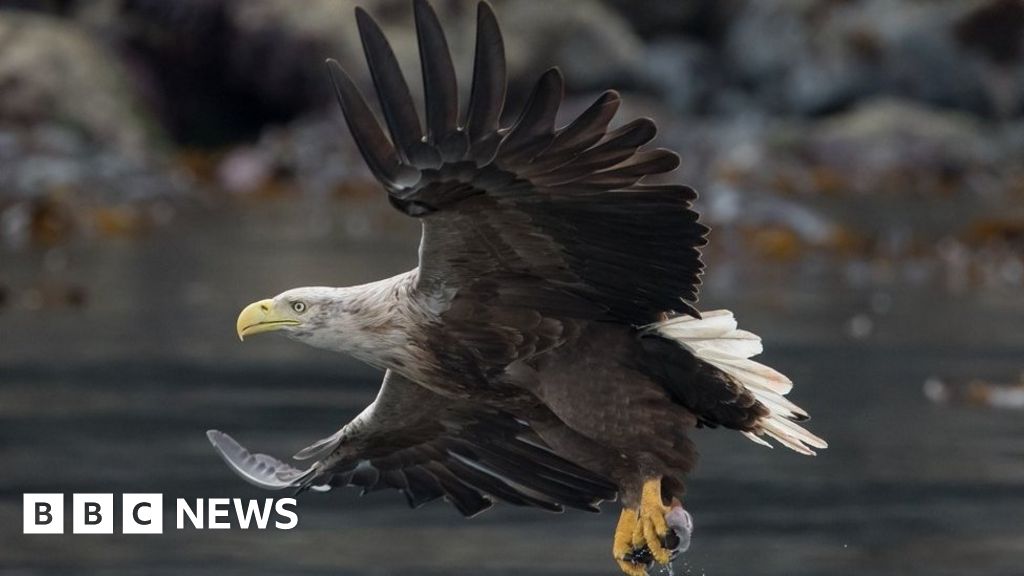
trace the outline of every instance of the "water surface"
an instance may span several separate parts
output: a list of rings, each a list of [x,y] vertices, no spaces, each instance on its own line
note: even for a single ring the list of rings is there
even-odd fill
[[[440,501],[411,512],[398,493],[380,492],[360,498],[353,489],[301,496],[299,528],[289,531],[167,531],[161,536],[21,536],[22,492],[163,492],[169,507],[172,497],[265,497],[229,472],[205,440],[206,428],[224,429],[252,448],[284,456],[338,428],[372,399],[381,375],[350,360],[269,335],[241,345],[234,336],[234,317],[243,305],[295,285],[361,283],[403,271],[415,263],[416,225],[384,213],[285,200],[232,212],[191,217],[140,240],[106,240],[69,248],[46,268],[39,253],[4,254],[2,277],[16,295],[0,316],[0,543],[0,572],[12,574],[104,573],[109,574],[615,574],[609,548],[617,513],[613,504],[598,515],[577,512],[555,515],[501,505],[468,522]],[[1024,366],[1024,302],[1019,298],[952,297],[926,287],[885,289],[886,312],[869,312],[879,290],[854,291],[816,275],[807,278],[745,270],[724,255],[713,255],[702,307],[730,306],[745,326],[767,338],[766,360],[798,382],[793,398],[815,416],[810,425],[832,445],[816,459],[758,447],[734,433],[702,430],[696,437],[704,458],[689,484],[688,506],[697,525],[691,552],[677,563],[677,573],[715,575],[1010,575],[1024,572],[1024,413],[932,405],[920,393],[927,377],[1013,379]],[[19,304],[25,289],[66,281],[86,287],[85,308],[28,310]],[[849,337],[849,320],[867,311],[873,327],[868,338]],[[389,234],[368,234],[382,226]]]

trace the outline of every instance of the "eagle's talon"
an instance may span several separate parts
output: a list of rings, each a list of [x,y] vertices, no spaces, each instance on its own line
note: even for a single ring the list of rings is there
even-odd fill
[[[638,509],[623,508],[616,531],[613,548],[613,555],[624,573],[631,576],[642,576],[654,563],[667,564],[689,547],[692,519],[678,500],[673,499],[669,506],[662,500],[660,479],[653,479],[644,483],[640,505]]]
[[[631,550],[624,555],[623,560],[635,564],[642,565],[649,568],[654,559],[649,548],[645,544],[642,548]]]
[[[647,576],[647,570],[648,566],[641,564],[637,564],[625,559],[617,559],[616,560],[622,572],[628,576]]]
[[[652,564],[653,558],[643,541],[639,515],[637,509],[623,508],[616,530],[613,545],[613,556],[623,573],[629,576],[646,576],[648,567]]]
[[[672,549],[667,547],[663,544],[672,532],[668,526],[665,516],[670,512],[670,508],[663,503],[661,491],[661,483],[660,478],[646,481],[643,486],[640,510],[640,523],[642,527],[645,543],[655,561],[661,564],[671,563]]]

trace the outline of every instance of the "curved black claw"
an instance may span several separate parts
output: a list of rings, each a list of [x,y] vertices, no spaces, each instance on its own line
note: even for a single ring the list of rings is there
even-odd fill
[[[649,567],[653,564],[654,558],[652,553],[648,547],[645,545],[640,548],[632,550],[625,555],[623,559],[634,564],[641,565]]]

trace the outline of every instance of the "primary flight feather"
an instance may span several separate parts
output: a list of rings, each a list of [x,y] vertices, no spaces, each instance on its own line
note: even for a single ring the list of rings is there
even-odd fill
[[[762,351],[759,337],[739,329],[730,311],[699,312],[695,306],[703,266],[699,252],[708,231],[691,207],[696,192],[683,185],[645,183],[646,177],[675,170],[679,159],[672,151],[645,147],[655,136],[655,124],[646,117],[609,129],[621,97],[609,90],[567,126],[555,127],[564,80],[555,67],[541,75],[522,111],[509,126],[501,126],[506,86],[505,50],[497,19],[486,1],[478,5],[475,59],[469,102],[461,115],[455,71],[440,22],[426,0],[413,1],[423,76],[425,115],[423,123],[394,54],[379,26],[362,8],[354,13],[383,118],[383,126],[341,64],[327,61],[337,97],[353,139],[394,207],[423,223],[419,267],[395,277],[360,286],[297,288],[247,306],[237,320],[239,337],[275,330],[316,347],[344,352],[387,372],[377,399],[342,429],[299,452],[294,459],[312,463],[298,468],[267,455],[251,453],[221,431],[207,434],[228,464],[246,480],[267,489],[325,489],[344,485],[401,490],[413,507],[442,497],[469,517],[498,501],[559,511],[566,507],[595,511],[602,501],[618,499],[623,507],[613,544],[613,555],[624,573],[639,576],[655,561],[665,563],[689,542],[691,518],[681,506],[685,478],[697,459],[688,431],[697,426],[731,428],[764,445],[766,437],[805,455],[827,444],[800,425],[808,414],[784,397],[793,385],[783,374],[750,359]]]

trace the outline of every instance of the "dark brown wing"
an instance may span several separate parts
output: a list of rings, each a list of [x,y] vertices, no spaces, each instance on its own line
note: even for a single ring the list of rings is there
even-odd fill
[[[446,399],[389,371],[376,401],[343,429],[299,452],[295,459],[315,461],[311,467],[300,469],[263,454],[252,454],[223,432],[211,431],[207,435],[231,468],[249,482],[266,489],[327,489],[332,486],[359,486],[365,493],[387,488],[402,490],[412,508],[442,497],[450,501],[463,515],[470,516],[489,508],[494,500],[557,511],[567,507],[596,511],[599,501],[615,498],[616,488],[610,482],[557,456],[544,445],[525,424],[500,411],[466,402]]]
[[[458,92],[446,41],[435,14],[425,0],[414,1],[425,87],[426,131],[422,127],[411,96],[392,51],[378,26],[363,10],[356,10],[359,28],[390,138],[384,131],[345,71],[335,61],[329,61],[340,104],[352,133],[374,174],[388,189],[390,201],[399,209],[423,220],[419,290],[447,302],[470,297],[498,316],[498,308],[539,311],[537,322],[543,323],[549,309],[559,318],[596,319],[643,326],[671,310],[699,316],[689,302],[695,302],[702,266],[698,248],[704,244],[707,230],[689,207],[696,194],[687,186],[642,183],[646,177],[674,170],[679,157],[664,149],[642,149],[656,134],[650,119],[639,119],[609,131],[620,96],[608,91],[567,127],[554,127],[564,85],[556,68],[542,74],[524,110],[510,128],[499,128],[506,85],[504,47],[495,17],[487,3],[479,3],[476,54],[470,101],[463,125],[458,123]]]

